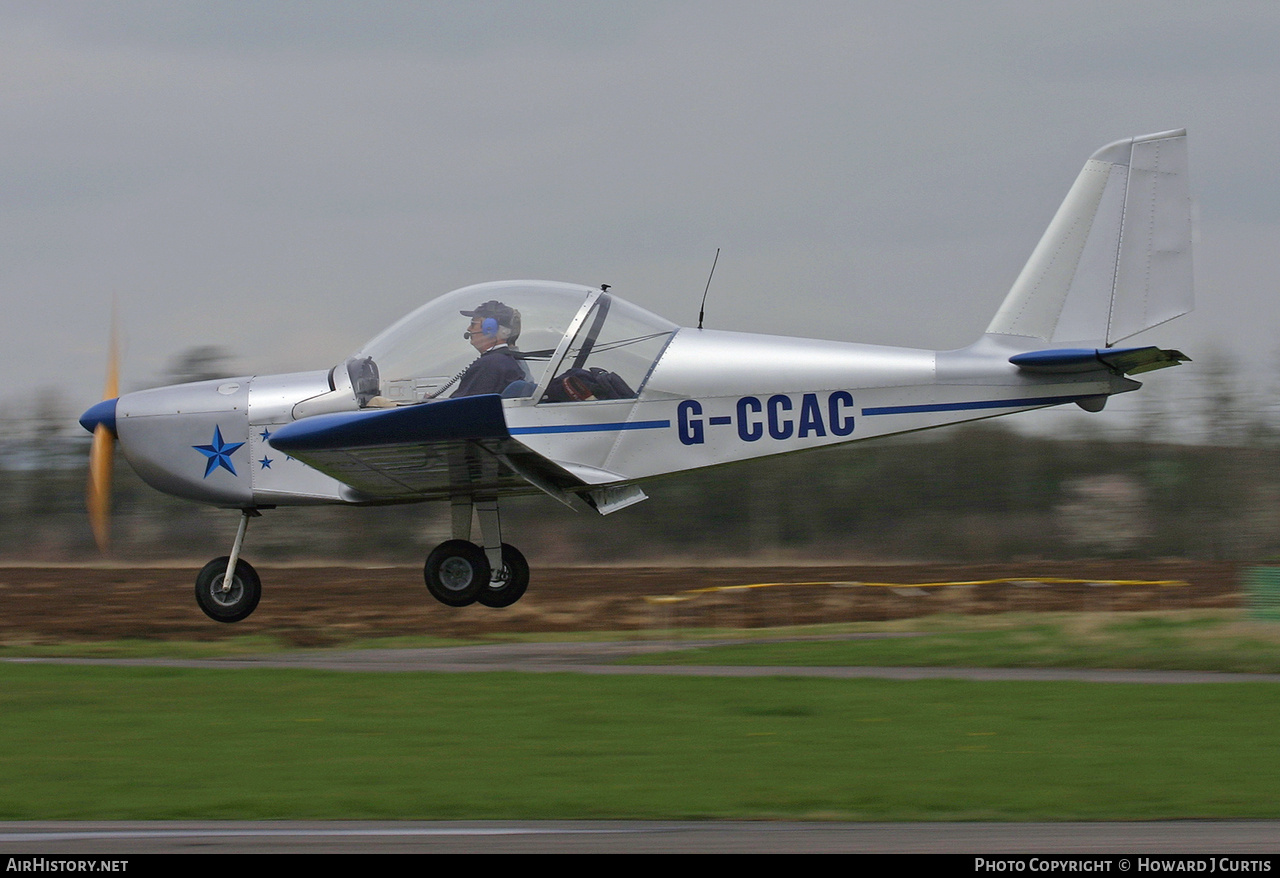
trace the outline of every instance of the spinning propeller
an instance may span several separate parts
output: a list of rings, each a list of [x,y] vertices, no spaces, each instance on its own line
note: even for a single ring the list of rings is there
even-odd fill
[[[118,347],[116,321],[113,310],[106,379],[104,390],[103,402],[92,408],[81,421],[89,420],[93,425],[93,435],[90,453],[86,494],[86,504],[95,541],[100,551],[105,554],[109,551],[111,491],[115,439],[114,424],[114,403],[118,396]]]

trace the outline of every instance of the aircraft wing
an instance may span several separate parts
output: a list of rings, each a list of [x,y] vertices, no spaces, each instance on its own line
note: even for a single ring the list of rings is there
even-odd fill
[[[603,513],[618,507],[619,488],[594,485],[512,438],[506,424],[500,396],[489,394],[395,408],[320,415],[299,420],[280,428],[270,437],[270,445],[353,488],[347,499],[357,502],[442,499],[460,495],[493,496],[541,491],[574,508],[595,508]],[[627,496],[644,495],[633,486],[623,486]]]

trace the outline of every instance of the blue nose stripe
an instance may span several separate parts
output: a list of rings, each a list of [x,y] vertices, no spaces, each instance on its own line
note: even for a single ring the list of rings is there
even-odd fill
[[[79,420],[80,424],[90,433],[94,432],[99,425],[103,425],[114,434],[116,430],[116,410],[118,398],[112,398],[98,403],[86,410]]]

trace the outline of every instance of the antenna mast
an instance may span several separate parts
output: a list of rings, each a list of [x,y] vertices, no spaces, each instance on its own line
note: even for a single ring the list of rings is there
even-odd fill
[[[704,291],[704,295],[701,303],[697,328],[700,330],[703,328],[703,324],[705,309],[705,304],[710,284],[718,259],[720,248],[717,248],[715,257],[713,261],[713,265]]]

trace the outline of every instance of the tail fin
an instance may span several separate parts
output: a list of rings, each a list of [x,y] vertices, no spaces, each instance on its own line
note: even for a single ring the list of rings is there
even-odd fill
[[[1185,129],[1120,140],[1102,148],[1090,158],[989,326],[986,333],[1038,339],[1051,344],[1084,343],[1110,345],[1192,310],[1191,230]]]

